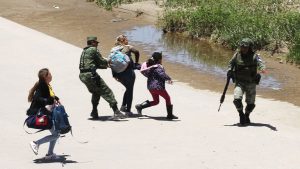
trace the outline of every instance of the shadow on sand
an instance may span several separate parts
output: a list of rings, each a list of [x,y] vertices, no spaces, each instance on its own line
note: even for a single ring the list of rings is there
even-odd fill
[[[32,161],[37,164],[48,163],[61,163],[63,166],[68,163],[78,163],[77,161],[69,160],[65,157],[71,156],[69,155],[56,155],[60,158],[54,159],[46,159],[43,157],[44,158],[39,158]]]
[[[165,117],[166,116],[161,117],[163,116],[158,117],[152,116],[144,115],[138,118],[143,120],[144,119],[152,119],[160,121],[164,121],[177,122],[182,120],[176,119],[170,120]]]
[[[230,126],[245,127],[251,126],[254,127],[266,127],[274,131],[278,131],[276,127],[269,124],[259,123],[252,123],[245,125],[240,125],[240,123],[235,123],[237,124],[227,125],[223,125],[226,126]]]
[[[118,122],[122,122],[129,121],[125,119],[127,118],[123,119],[119,119],[115,118],[112,116],[98,116],[100,117],[96,119],[92,118],[88,118],[88,120],[95,121],[111,121]]]

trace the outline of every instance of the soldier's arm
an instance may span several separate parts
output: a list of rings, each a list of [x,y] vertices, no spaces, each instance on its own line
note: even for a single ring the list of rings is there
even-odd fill
[[[266,73],[266,67],[261,58],[259,54],[256,55],[257,65],[257,69],[262,73]]]
[[[228,71],[231,70],[232,70],[232,69],[236,63],[235,64],[236,60],[236,53],[235,53],[229,62],[228,67]]]
[[[236,57],[237,53],[235,53],[229,62],[227,72],[227,79],[233,78],[232,79],[234,83],[234,74],[235,68],[234,67],[236,64]]]
[[[93,53],[92,54],[95,60],[96,67],[100,69],[106,69],[108,66],[108,61],[103,57],[102,56],[97,50],[93,50]]]

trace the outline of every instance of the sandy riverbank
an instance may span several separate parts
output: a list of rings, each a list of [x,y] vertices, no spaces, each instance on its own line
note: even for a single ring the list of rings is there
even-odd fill
[[[94,3],[77,0],[72,0],[68,1],[60,0],[46,0],[42,1],[32,0],[25,0],[20,2],[16,0],[6,1],[2,0],[0,8],[1,9],[0,16],[7,18],[16,22],[54,37],[79,47],[85,47],[85,39],[87,35],[97,35],[101,40],[101,50],[105,57],[114,43],[115,37],[125,30],[129,30],[135,26],[154,25],[157,19],[157,14],[161,14],[162,9],[156,5],[154,1],[149,1],[126,5],[115,8],[112,12],[104,10],[98,7]],[[282,101],[286,101],[294,104],[300,107],[300,91],[297,86],[300,86],[300,71],[297,67],[286,64],[280,64],[275,59],[270,57],[268,53],[263,53],[263,59],[267,61],[268,73],[277,79],[282,85],[282,90],[275,90],[259,89],[257,93],[263,97]],[[199,89],[204,89],[219,92],[223,91],[224,79],[217,78],[181,65],[176,65],[165,62],[168,72],[175,79],[188,84],[193,87]],[[142,53],[142,62],[147,57],[148,53],[143,52],[142,47],[137,46]],[[136,10],[145,12],[140,16],[136,18]],[[230,87],[231,93],[233,86]],[[216,83],[211,83],[213,81]]]

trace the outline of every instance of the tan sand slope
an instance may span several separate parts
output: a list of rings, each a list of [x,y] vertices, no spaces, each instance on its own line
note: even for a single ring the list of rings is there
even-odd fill
[[[1,55],[0,70],[1,81],[0,86],[2,99],[0,109],[1,147],[0,156],[2,169],[10,169],[60,168],[85,169],[93,169],[97,168],[110,169],[230,169],[299,169],[300,143],[300,108],[287,103],[257,98],[257,107],[252,117],[253,125],[246,127],[239,127],[235,125],[238,119],[237,114],[232,103],[232,95],[228,95],[221,111],[217,112],[220,94],[207,91],[193,89],[183,84],[167,85],[167,89],[171,95],[176,115],[180,117],[180,121],[163,121],[166,112],[163,99],[161,104],[150,109],[145,109],[143,113],[148,116],[137,118],[130,118],[122,122],[106,121],[93,121],[87,120],[91,108],[90,101],[90,95],[78,77],[78,65],[81,49],[46,35],[4,19],[0,18]],[[60,139],[56,147],[55,152],[60,155],[69,155],[64,162],[46,162],[37,164],[33,163],[44,156],[49,145],[42,145],[38,156],[35,156],[29,147],[29,141],[45,136],[48,131],[33,135],[28,135],[23,131],[22,124],[25,117],[25,111],[29,105],[26,101],[28,91],[37,79],[37,71],[43,67],[48,67],[53,72],[53,87],[56,93],[60,97],[70,116],[70,121],[73,126],[75,138],[81,141],[90,141],[86,144],[79,144],[69,135]],[[146,88],[146,79],[137,71],[134,99],[134,104],[151,97]],[[124,88],[112,78],[110,70],[98,70],[100,74],[111,87],[115,93],[117,100],[121,100]],[[107,103],[102,99],[99,108],[101,116],[110,116],[112,112]]]

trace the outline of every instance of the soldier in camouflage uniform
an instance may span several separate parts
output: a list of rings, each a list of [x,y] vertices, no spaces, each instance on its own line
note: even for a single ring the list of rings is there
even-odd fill
[[[90,93],[92,93],[92,98],[91,100],[93,107],[91,114],[90,114],[93,119],[97,119],[98,117],[98,112],[97,107],[99,103],[100,99],[101,95],[110,105],[114,112],[114,117],[117,118],[125,118],[125,115],[122,114],[117,107],[117,102],[112,91],[111,90],[106,84],[102,78],[97,74],[96,69],[105,69],[108,67],[108,63],[106,59],[102,57],[102,56],[97,48],[99,42],[97,41],[97,37],[91,36],[87,38],[87,47],[84,48],[82,53],[81,55],[79,67],[80,71],[79,77],[81,81],[85,84]]]
[[[265,66],[262,61],[258,54],[257,55],[253,49],[253,41],[248,38],[244,38],[240,43],[240,47],[229,62],[229,68],[227,76],[232,77],[235,81],[234,98],[233,102],[239,114],[240,120],[241,125],[249,124],[250,120],[249,115],[253,110],[255,106],[256,89],[256,85],[259,83],[260,77],[258,70],[262,73],[265,73]],[[245,100],[247,104],[245,111],[245,115],[243,111],[243,106],[242,99],[245,92]]]

